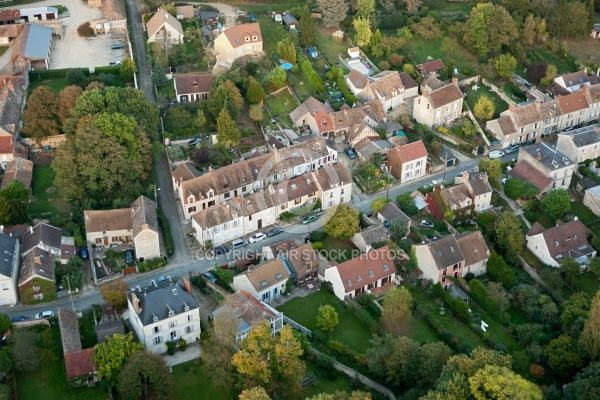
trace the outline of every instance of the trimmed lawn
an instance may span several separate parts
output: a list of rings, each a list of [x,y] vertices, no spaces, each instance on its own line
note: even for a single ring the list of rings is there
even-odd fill
[[[418,317],[414,315],[412,315],[409,320],[408,325],[408,329],[403,334],[403,335],[421,343],[434,342],[440,341],[437,335],[429,325],[424,321]]]
[[[211,380],[209,371],[207,371],[200,365],[196,365],[195,361],[190,361],[185,363],[174,366],[172,375],[174,382],[173,395],[172,397],[178,400],[229,400],[236,397],[240,393],[232,388],[216,386]]]
[[[473,85],[468,85],[464,88],[466,95],[465,99],[467,103],[472,111],[474,110],[476,104],[480,97],[485,96],[489,98],[493,101],[495,109],[493,118],[498,118],[501,112],[508,110],[508,104],[501,99],[496,93],[492,92],[488,87],[482,84],[478,84],[478,90],[476,91],[472,90]]]
[[[570,63],[561,58],[554,53],[545,49],[538,47],[531,50],[526,51],[526,55],[529,60],[533,63],[542,63],[551,64],[556,66],[558,75],[573,72],[578,70],[578,66]],[[525,75],[522,69],[518,67],[515,72],[520,75]]]
[[[371,389],[367,387],[360,388],[356,388],[352,386],[349,378],[345,374],[338,372],[337,377],[331,381],[320,376],[321,374],[316,364],[304,359],[307,372],[313,372],[317,377],[316,382],[303,388],[302,393],[299,397],[302,398],[307,398],[319,395],[320,393],[333,394],[338,391],[341,392],[350,393],[355,390],[361,390],[367,392]]]
[[[283,90],[275,95],[271,95],[267,97],[264,101],[264,105],[269,111],[269,112],[273,118],[280,117],[288,114],[295,109],[299,105],[294,97],[289,90]]]
[[[521,255],[527,263],[531,267],[537,270],[538,273],[545,268],[544,264],[529,250],[525,247],[521,252],[520,256]]]
[[[86,387],[74,389],[68,389],[66,385],[66,373],[62,353],[62,349],[59,328],[55,325],[52,329],[52,352],[56,358],[53,362],[51,366],[40,366],[35,371],[29,372],[16,372],[17,390],[19,400],[53,400],[57,399],[66,400],[78,400],[82,399],[91,400],[103,400],[107,398],[107,393],[101,389],[99,385],[94,387]]]
[[[316,317],[319,306],[330,305],[336,309],[339,319],[339,325],[331,332],[327,333],[328,339],[337,340],[347,345],[359,353],[364,353],[366,349],[370,346],[371,334],[366,328],[361,325],[358,321],[335,295],[325,290],[320,290],[308,296],[295,298],[276,308],[293,320],[311,330],[317,330]]]
[[[311,89],[300,72],[298,74],[288,73],[288,82],[292,87],[294,92],[298,98],[300,102],[304,102],[306,99],[312,95]]]
[[[55,174],[54,170],[49,166],[42,167],[38,166],[34,166],[32,185],[33,201],[27,204],[27,211],[30,216],[34,217],[40,214],[49,213],[56,214],[60,212],[56,204],[53,202],[55,194],[48,194],[47,190],[52,187],[53,187]]]
[[[53,92],[58,93],[66,87],[70,85],[65,78],[54,78],[50,79],[47,79],[40,81],[32,79],[29,89],[29,94],[38,87],[41,86],[46,86],[50,88]]]
[[[4,46],[0,47],[0,56],[4,54],[9,48],[9,46]]]
[[[326,253],[331,256],[330,259],[339,263],[346,261],[354,257],[358,256],[359,253],[358,250],[352,242],[348,240],[343,240],[330,237],[327,235],[323,241],[323,249]]]
[[[597,216],[588,208],[582,203],[578,202],[571,202],[571,211],[570,213],[575,215],[586,225],[591,224],[599,220]]]
[[[592,299],[600,288],[600,281],[597,276],[590,271],[580,274],[577,278],[577,287],[578,291],[586,292]]]
[[[328,63],[333,66],[340,65],[338,55],[347,56],[347,49],[350,48],[350,44],[346,40],[340,41],[342,42],[335,41],[331,35],[336,29],[329,29],[320,23],[316,23],[315,26],[315,39],[319,50]]]

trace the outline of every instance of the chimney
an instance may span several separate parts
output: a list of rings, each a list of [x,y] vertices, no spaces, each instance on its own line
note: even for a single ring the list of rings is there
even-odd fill
[[[184,289],[185,289],[187,293],[191,293],[191,290],[190,281],[187,276],[182,276],[183,286],[184,284]]]
[[[451,79],[452,84],[458,86],[458,78],[454,77],[452,77],[452,81]]]
[[[469,172],[467,171],[463,171],[462,176],[462,178],[465,182],[469,180]]]
[[[137,313],[139,313],[141,311],[139,305],[139,300],[135,293],[132,293],[131,296],[133,307],[136,312]]]
[[[510,103],[512,104],[509,104],[509,111],[514,112],[516,108],[514,104]]]
[[[540,161],[541,161],[542,157],[541,153],[538,153],[536,157],[537,160]]]
[[[597,75],[595,76],[599,77],[600,75],[600,68],[598,68],[597,73]]]
[[[41,258],[39,256],[35,256],[34,258],[34,262],[37,264],[41,264]]]
[[[30,230],[30,234],[33,234],[34,230],[33,232],[33,228],[31,225]]]

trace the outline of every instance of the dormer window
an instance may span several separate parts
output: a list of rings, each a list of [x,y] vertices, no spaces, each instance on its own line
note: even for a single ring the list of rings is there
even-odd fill
[[[245,39],[246,42],[250,42],[250,37],[248,36],[246,36]]]
[[[257,36],[253,36],[253,41],[257,41],[258,39],[258,37]]]

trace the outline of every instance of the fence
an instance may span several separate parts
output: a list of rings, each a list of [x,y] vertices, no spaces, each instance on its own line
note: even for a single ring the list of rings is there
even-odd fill
[[[124,274],[123,270],[121,272],[114,274],[109,275],[105,277],[101,278],[98,279],[96,275],[94,273],[94,279],[96,286],[99,286],[105,283],[115,280],[123,278]]]
[[[504,101],[508,104],[514,106],[516,103],[505,94],[504,93],[500,91],[500,89],[490,82],[489,82],[484,78],[481,79],[482,84],[486,85]]]
[[[296,322],[288,317],[287,318],[284,314],[283,319],[284,323],[285,323],[293,327],[294,329],[299,331],[309,337],[312,337],[312,331]]]

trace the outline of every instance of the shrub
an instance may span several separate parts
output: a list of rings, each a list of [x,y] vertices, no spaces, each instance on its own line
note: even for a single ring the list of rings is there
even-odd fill
[[[441,287],[439,283],[434,286],[437,295],[441,297],[443,300],[462,321],[468,323],[470,320],[470,314],[468,305],[464,301],[451,297],[449,293]]]
[[[290,212],[285,211],[287,212],[282,212],[279,217],[281,220],[286,221],[291,219],[296,216]]]
[[[311,246],[312,247],[314,251],[318,251],[322,250],[324,246],[323,243],[324,242],[313,242]]]
[[[147,260],[138,263],[138,272],[141,273],[149,271],[163,267],[167,265],[167,260],[161,257],[151,259]]]
[[[469,76],[471,74],[471,70],[467,68],[464,68],[462,71],[463,75]]]
[[[511,177],[506,180],[504,190],[506,195],[510,198],[514,200],[518,198],[527,199],[533,198],[539,194],[539,190],[536,186],[531,183],[518,178]]]
[[[487,264],[487,270],[488,274],[492,280],[499,282],[508,290],[514,286],[516,282],[516,277],[514,271],[509,267],[501,256],[494,252],[492,252]]]
[[[355,315],[358,321],[366,328],[372,333],[377,333],[380,329],[379,325],[371,315],[364,309],[361,309],[357,311]]]
[[[403,61],[403,56],[399,54],[395,53],[394,53],[390,55],[389,60],[389,64],[395,67],[402,65]]]
[[[355,299],[362,307],[365,307],[369,305],[373,300],[373,296],[365,293],[361,293],[363,294],[359,294]]]
[[[69,84],[80,86],[84,84],[86,82],[86,78],[84,73],[81,69],[75,68],[68,70],[65,75],[65,78]]]
[[[174,355],[176,348],[177,345],[176,342],[172,341],[167,341],[169,342],[166,342],[167,349],[167,353],[170,355]]]
[[[498,309],[498,305],[494,298],[492,298],[488,290],[482,282],[477,279],[472,279],[468,284],[470,291],[469,293],[475,302],[481,306],[481,308],[489,314],[498,321],[502,322],[502,316]]]
[[[379,69],[383,71],[386,70],[388,70],[390,67],[390,63],[388,61],[382,60],[378,65]]]
[[[91,26],[89,22],[84,22],[86,23],[81,24],[77,29],[78,34],[83,37],[90,37],[94,35],[95,33],[94,29]]]
[[[302,72],[313,88],[315,89],[316,93],[324,93],[325,91],[322,82],[320,78],[314,69],[311,62],[307,58],[303,57],[300,63],[300,68]]]
[[[204,279],[199,275],[195,275],[190,278],[190,283],[200,289],[202,289],[206,287],[207,285],[206,280]]]
[[[185,351],[186,349],[187,343],[185,339],[181,338],[178,343],[179,343],[179,347],[180,351]]]

